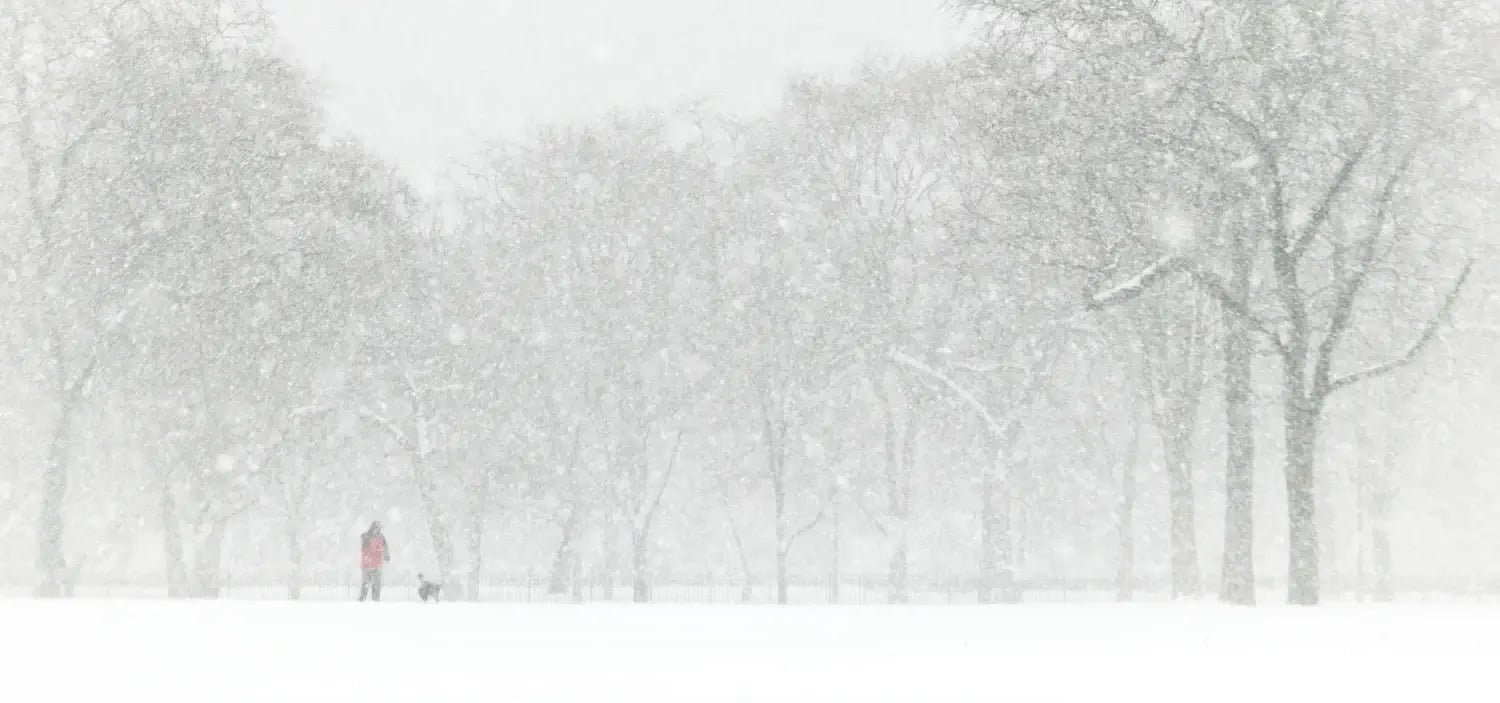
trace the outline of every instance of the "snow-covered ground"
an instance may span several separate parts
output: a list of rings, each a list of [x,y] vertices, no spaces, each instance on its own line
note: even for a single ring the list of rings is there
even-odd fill
[[[525,701],[774,701],[778,703],[846,701],[1254,701],[1493,701],[1500,686],[1500,607],[1424,605],[1230,608],[1217,605],[1030,604],[1010,607],[537,605],[217,601],[207,602],[0,599],[0,692],[13,701],[201,701],[512,702]]]

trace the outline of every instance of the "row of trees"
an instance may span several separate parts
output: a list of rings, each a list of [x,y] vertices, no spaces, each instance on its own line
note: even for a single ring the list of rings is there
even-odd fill
[[[63,593],[84,564],[67,560],[67,516],[100,504],[69,499],[83,453],[98,462],[95,477],[112,491],[146,481],[157,496],[173,593],[192,591],[218,570],[218,545],[228,521],[257,499],[251,477],[273,463],[291,417],[286,401],[303,395],[345,335],[348,316],[373,303],[361,297],[377,277],[382,235],[400,222],[404,196],[392,173],[350,143],[328,141],[314,97],[297,69],[266,50],[270,26],[249,4],[182,2],[8,2],[0,18],[4,39],[4,118],[6,320],[19,439],[29,429],[45,441],[18,443],[19,471],[34,499],[39,594]],[[110,416],[130,446],[102,447],[96,426],[103,406],[117,412]],[[151,465],[132,474],[124,455]]]
[[[1321,556],[1338,545],[1314,508],[1349,497],[1318,493],[1319,460],[1359,461],[1323,439],[1372,420],[1374,407],[1328,419],[1337,392],[1388,383],[1439,334],[1482,247],[1490,179],[1474,156],[1491,143],[1493,68],[1482,51],[1493,21],[1476,2],[1382,3],[966,2],[990,21],[985,41],[936,63],[870,64],[850,80],[800,79],[774,114],[745,120],[689,112],[616,115],[587,127],[547,129],[465,159],[441,194],[423,201],[358,146],[329,138],[304,78],[267,49],[268,21],[237,2],[14,3],[5,11],[4,184],[13,427],[19,440],[5,493],[34,541],[41,595],[65,594],[81,572],[124,573],[122,542],[158,534],[170,591],[184,596],[216,594],[228,538],[249,571],[280,563],[294,598],[308,566],[345,560],[353,524],[373,512],[414,510],[424,539],[411,547],[445,582],[498,570],[546,569],[555,592],[623,573],[644,600],[654,575],[685,568],[773,580],[783,601],[795,574],[878,558],[893,602],[908,595],[914,562],[971,577],[981,601],[1017,601],[1023,576],[1113,573],[1123,598],[1158,552],[1178,597],[1200,593],[1200,538],[1222,522],[1221,598],[1255,601],[1258,457],[1282,455],[1291,600],[1318,601]],[[1359,484],[1357,506],[1375,519],[1343,539],[1375,544],[1377,571],[1389,577],[1390,475]],[[1223,521],[1206,518],[1205,499],[1223,503]]]
[[[1065,2],[1023,8],[1003,0],[969,2],[969,6],[994,11],[994,32],[1009,49],[1057,57],[1052,81],[1086,91],[1063,103],[1091,126],[1077,133],[1083,141],[1098,136],[1091,103],[1100,96],[1134,116],[1092,147],[1116,150],[1112,162],[1143,166],[1110,201],[1161,203],[1192,220],[1168,226],[1152,247],[1160,252],[1124,283],[1091,299],[1104,306],[1171,276],[1184,276],[1223,310],[1229,368],[1224,386],[1230,445],[1223,599],[1249,602],[1254,428],[1246,405],[1257,348],[1269,348],[1279,367],[1285,491],[1288,501],[1290,600],[1302,604],[1318,603],[1320,582],[1316,483],[1319,439],[1333,395],[1410,363],[1435,334],[1454,305],[1472,268],[1472,238],[1459,234],[1482,220],[1482,207],[1460,201],[1488,192],[1474,182],[1489,168],[1474,161],[1492,135],[1496,65],[1487,48],[1495,27],[1495,9],[1467,2],[1400,3],[1280,2],[1266,3],[1107,3],[1081,8]],[[1373,345],[1354,341],[1394,304],[1411,318]],[[1128,238],[1150,229],[1126,205],[1109,225]],[[1432,301],[1399,300],[1403,293],[1434,292]]]

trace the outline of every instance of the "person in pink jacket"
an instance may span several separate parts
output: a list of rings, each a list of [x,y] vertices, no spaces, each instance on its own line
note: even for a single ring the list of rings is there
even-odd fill
[[[388,544],[382,532],[380,522],[374,521],[366,532],[361,535],[361,554],[360,561],[362,577],[359,598],[362,603],[370,595],[377,603],[380,599],[383,566],[390,561],[390,552]]]

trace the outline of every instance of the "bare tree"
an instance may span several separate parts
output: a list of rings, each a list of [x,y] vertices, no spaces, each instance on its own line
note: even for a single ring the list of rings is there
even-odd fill
[[[742,603],[751,603],[754,597],[754,570],[742,534],[740,522],[736,517],[734,506],[743,500],[738,496],[734,495],[733,488],[738,482],[732,480],[727,474],[721,473],[713,478],[719,494],[719,503],[724,515],[725,522],[738,562],[741,578],[741,586],[740,599]]]
[[[810,80],[797,83],[778,123],[791,166],[790,189],[794,202],[786,218],[796,223],[817,267],[808,277],[830,286],[842,326],[826,336],[830,357],[847,360],[847,368],[863,378],[883,434],[883,463],[877,478],[866,483],[879,502],[855,500],[889,545],[888,589],[891,602],[904,602],[908,597],[909,552],[922,417],[922,381],[915,382],[888,358],[893,349],[908,348],[912,339],[928,344],[939,335],[948,312],[939,300],[951,274],[936,214],[944,188],[941,170],[948,158],[941,129],[948,105],[939,99],[945,76],[939,67],[924,65],[884,66],[864,65],[857,80],[847,86]]]
[[[1008,0],[984,0],[964,4],[990,11],[1011,39],[1027,33],[1033,45],[1077,47],[1086,64],[1110,48],[1109,59],[1092,63],[1111,76],[1132,75],[1161,85],[1131,115],[1165,116],[1143,133],[1203,165],[1220,185],[1217,196],[1247,218],[1245,234],[1256,244],[1235,247],[1236,257],[1258,250],[1267,280],[1263,298],[1252,290],[1247,307],[1201,253],[1207,237],[1189,237],[1184,252],[1171,252],[1095,301],[1118,299],[1121,291],[1139,290],[1174,272],[1185,271],[1263,335],[1280,362],[1288,498],[1290,601],[1312,605],[1319,601],[1318,528],[1315,505],[1317,438],[1324,409],[1330,394],[1409,363],[1434,335],[1467,274],[1461,273],[1426,322],[1417,323],[1412,343],[1388,360],[1340,375],[1333,367],[1376,266],[1411,241],[1411,226],[1392,226],[1399,195],[1424,184],[1406,182],[1414,161],[1441,159],[1467,146],[1480,125],[1473,104],[1491,88],[1492,71],[1478,49],[1495,19],[1472,3],[1454,3],[1421,9],[1400,3],[1324,4],[1296,2],[1254,7],[1137,2],[1073,11],[1055,5],[1032,14]],[[1444,26],[1469,26],[1442,60],[1416,49]],[[1226,203],[1221,200],[1200,212],[1211,221]],[[1058,34],[1063,12],[1071,35]],[[1245,550],[1238,542],[1231,552],[1237,559]],[[1230,482],[1239,493],[1242,475]],[[1235,279],[1243,267],[1232,261]],[[1230,525],[1239,542],[1240,526]]]
[[[317,470],[316,454],[309,458],[308,453],[299,452],[295,455],[284,458],[271,476],[271,481],[277,486],[273,496],[278,499],[286,515],[283,533],[287,549],[286,586],[288,599],[300,600],[303,581],[304,557],[302,547],[309,503],[312,493],[313,479],[326,474]],[[333,412],[325,409],[314,414],[320,415]],[[307,414],[295,413],[293,418],[300,419]]]
[[[818,218],[803,207],[803,175],[795,167],[807,153],[795,150],[796,139],[808,136],[796,127],[777,122],[731,127],[739,160],[724,179],[726,209],[732,214],[713,244],[719,249],[714,266],[715,340],[704,345],[721,364],[724,394],[733,399],[725,411],[746,417],[743,425],[759,445],[746,484],[769,489],[776,603],[790,602],[789,560],[797,543],[826,520],[828,508],[819,500],[828,467],[813,466],[796,450],[816,413],[820,393],[841,383],[841,328],[820,328],[816,323],[831,314],[836,294],[820,267],[827,257],[818,251]]]
[[[1186,295],[1175,296],[1187,310],[1173,310],[1171,301],[1158,299],[1152,309],[1142,312],[1138,327],[1142,348],[1141,356],[1147,405],[1163,445],[1168,475],[1169,495],[1168,507],[1173,597],[1197,597],[1202,589],[1197,547],[1195,485],[1193,469],[1195,438],[1201,401],[1208,379],[1206,360],[1208,337],[1206,313],[1200,304],[1201,298],[1190,289]]]
[[[1255,448],[1253,407],[1254,331],[1250,320],[1241,313],[1249,307],[1256,252],[1254,240],[1242,224],[1232,226],[1229,251],[1230,275],[1225,288],[1221,316],[1223,330],[1224,383],[1223,388],[1226,432],[1225,525],[1219,599],[1229,603],[1249,605],[1256,603],[1256,585],[1254,558],[1254,494]]]
[[[104,239],[98,235],[119,232],[117,227],[95,233],[95,241],[109,246],[108,258],[119,264],[108,281],[84,279],[67,252],[74,249],[84,228],[79,210],[91,177],[99,173],[83,160],[114,112],[131,99],[116,87],[129,84],[118,47],[107,40],[111,19],[80,3],[54,3],[44,10],[39,3],[8,3],[0,17],[6,39],[3,83],[16,119],[4,130],[19,156],[23,186],[18,205],[25,218],[25,234],[8,249],[4,266],[17,282],[22,313],[28,315],[26,336],[44,341],[42,367],[55,412],[42,473],[38,527],[38,596],[57,597],[70,589],[64,536],[74,420],[119,322],[131,307],[138,260],[129,237]]]
[[[590,485],[583,449],[583,427],[581,423],[568,432],[559,433],[564,440],[571,436],[570,447],[556,456],[557,478],[562,484],[558,509],[553,511],[551,517],[561,533],[550,570],[548,592],[557,595],[565,593],[570,582],[577,586],[578,543],[582,538],[583,528],[587,521],[589,512],[597,500],[598,488]]]
[[[1115,531],[1118,541],[1115,575],[1116,600],[1121,602],[1134,600],[1138,580],[1135,567],[1137,557],[1136,520],[1144,431],[1152,422],[1149,386],[1157,381],[1138,349],[1113,345],[1111,339],[1129,334],[1107,324],[1072,349],[1073,355],[1082,357],[1083,368],[1071,375],[1087,380],[1090,386],[1099,389],[1094,393],[1079,393],[1067,388],[1053,388],[1054,402],[1065,414],[1082,449],[1081,453],[1106,466],[1117,482]],[[1123,328],[1138,324],[1121,316],[1108,321]]]
[[[623,478],[624,508],[629,531],[632,583],[632,597],[635,602],[650,601],[649,560],[652,535],[664,496],[677,467],[685,432],[681,430],[663,432],[658,415],[631,408],[622,413],[638,424],[609,452],[611,472]],[[660,452],[656,444],[668,444],[666,459],[659,458]],[[662,438],[662,442],[652,443],[653,434]]]
[[[936,382],[962,404],[967,406],[982,420],[986,433],[985,442],[992,460],[983,465],[976,486],[981,502],[980,521],[979,602],[1019,602],[1022,595],[1015,571],[1017,560],[1013,530],[1013,506],[1016,499],[1011,476],[1012,459],[1008,455],[1016,444],[1031,403],[1044,391],[1050,358],[1031,346],[1031,340],[1023,338],[1011,350],[1013,358],[1005,362],[985,361],[964,363],[971,373],[979,371],[978,389],[1000,385],[1000,391],[989,390],[981,394],[943,370],[900,351],[891,360]],[[997,383],[985,375],[995,375],[1007,380],[1019,375],[1026,380]]]

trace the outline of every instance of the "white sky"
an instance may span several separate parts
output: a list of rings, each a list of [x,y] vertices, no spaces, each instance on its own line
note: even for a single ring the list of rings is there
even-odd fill
[[[711,97],[720,108],[750,110],[773,106],[788,75],[799,70],[822,72],[846,69],[868,53],[931,55],[957,43],[960,34],[953,15],[940,0],[267,0],[291,49],[326,90],[328,111],[337,129],[352,131],[424,182],[450,158],[464,156],[479,137],[511,133],[530,124],[584,119],[615,106],[669,106],[700,97]]]

